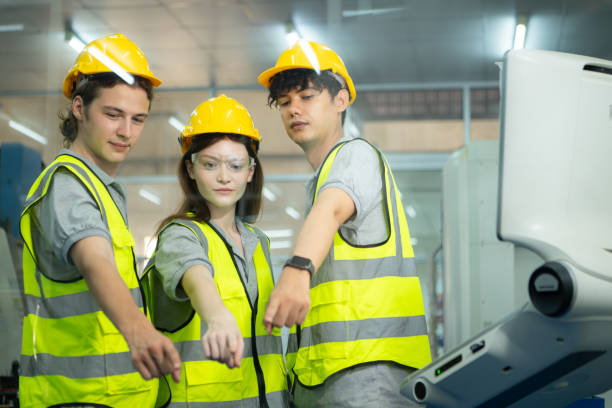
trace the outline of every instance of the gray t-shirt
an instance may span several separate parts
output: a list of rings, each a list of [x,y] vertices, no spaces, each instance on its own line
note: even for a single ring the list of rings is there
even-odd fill
[[[335,144],[353,140],[340,148],[332,165],[327,178],[321,187],[320,192],[326,188],[333,187],[338,188],[347,193],[354,203],[356,211],[354,215],[341,226],[340,231],[343,237],[352,244],[365,245],[379,243],[385,240],[388,234],[383,197],[382,169],[378,154],[372,146],[362,139],[355,139],[345,136]],[[316,188],[317,176],[321,168],[319,167],[312,178],[306,184],[307,193],[306,214],[311,210]]]
[[[203,236],[204,243],[200,241],[189,228],[174,222],[163,229],[159,236],[155,259],[155,264],[161,278],[164,291],[170,299],[178,301],[187,301],[188,298],[180,282],[185,272],[194,265],[201,265],[206,267],[214,277],[214,268],[208,256],[208,243]],[[212,222],[210,223],[230,245],[232,250],[232,255],[238,268],[239,273],[246,287],[250,302],[254,305],[258,291],[255,267],[253,260],[254,253],[260,240],[258,234],[247,228],[240,219],[236,218],[236,224],[241,237],[244,255],[222,230]],[[263,247],[269,264],[271,265],[267,243]]]
[[[96,201],[87,188],[73,173],[65,169],[59,169],[52,177],[46,195],[33,206],[31,211],[33,244],[39,263],[39,267],[44,275],[54,280],[67,281],[78,279],[82,276],[69,257],[69,251],[75,243],[87,237],[94,236],[101,236],[107,238],[112,246],[112,241],[108,227],[103,219],[101,211]],[[127,225],[126,196],[124,187],[89,160],[70,150],[62,149],[60,155],[64,154],[73,156],[83,161],[107,188]]]

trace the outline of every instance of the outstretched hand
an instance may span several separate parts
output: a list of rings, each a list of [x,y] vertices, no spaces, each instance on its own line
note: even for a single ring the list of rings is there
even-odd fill
[[[219,315],[207,322],[208,329],[202,338],[202,344],[206,357],[219,362],[226,364],[228,368],[240,367],[244,349],[243,338],[234,317],[230,311],[226,309]]]
[[[158,332],[148,320],[144,316],[140,322],[136,323],[125,337],[130,349],[132,362],[143,378],[146,380],[168,374],[172,375],[174,382],[180,382],[181,364],[180,357],[173,343],[169,338]]]
[[[310,307],[310,275],[308,271],[296,268],[290,266],[286,266],[281,274],[279,281],[271,293],[264,316],[263,322],[269,335],[272,331],[273,327],[290,327],[296,324],[301,324],[305,319]]]

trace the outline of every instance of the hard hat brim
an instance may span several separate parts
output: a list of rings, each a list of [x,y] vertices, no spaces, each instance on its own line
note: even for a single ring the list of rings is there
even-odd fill
[[[64,80],[62,88],[62,92],[66,98],[71,99],[73,88],[74,82],[80,73],[77,71],[71,70],[66,76]],[[136,74],[131,74],[137,76],[147,79],[151,84],[154,89],[159,86],[163,83],[159,78],[150,75]],[[89,75],[99,73],[97,72],[81,72],[81,74]]]
[[[259,75],[257,79],[260,84],[267,88],[271,87],[270,86],[271,78],[278,73],[289,70],[296,69],[306,69],[313,70],[312,66],[308,65],[292,65],[288,66],[276,66],[266,70]],[[355,99],[356,95],[356,90],[352,81],[350,77],[348,79],[342,76],[347,83],[348,90],[350,95],[349,105],[353,103]]]

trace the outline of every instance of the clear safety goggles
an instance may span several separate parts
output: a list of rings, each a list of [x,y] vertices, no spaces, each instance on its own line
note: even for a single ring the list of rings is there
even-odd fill
[[[222,160],[206,156],[200,156],[196,153],[193,153],[191,157],[191,162],[195,164],[196,162],[206,171],[211,171],[211,172],[220,170],[222,164],[224,164],[227,170],[233,173],[239,173],[247,170],[251,168],[255,165],[255,160],[251,156],[247,159],[237,158],[230,158]]]

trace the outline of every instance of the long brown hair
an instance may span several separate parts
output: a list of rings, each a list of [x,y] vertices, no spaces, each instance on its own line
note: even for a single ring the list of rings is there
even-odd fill
[[[236,215],[243,221],[253,223],[260,214],[262,191],[264,181],[263,170],[257,155],[257,146],[250,137],[234,134],[214,133],[197,135],[193,137],[191,146],[181,158],[178,167],[178,176],[180,185],[184,195],[183,201],[176,212],[162,220],[158,226],[156,234],[160,232],[163,227],[175,219],[189,219],[201,222],[208,222],[211,216],[206,200],[200,193],[194,180],[189,177],[185,160],[191,161],[192,154],[200,151],[224,139],[228,139],[243,144],[246,148],[249,155],[255,162],[254,174],[252,180],[247,184],[245,192],[236,205]],[[189,217],[186,213],[193,213],[195,217]]]

